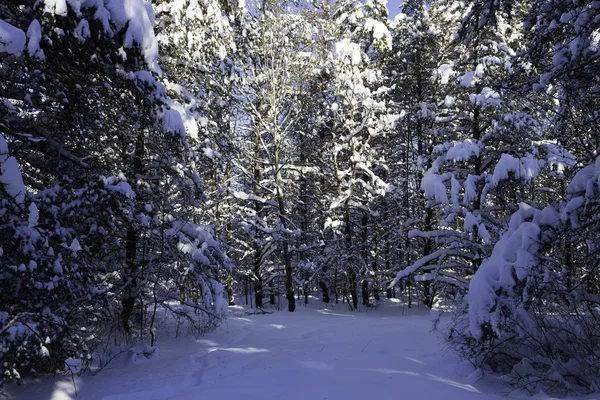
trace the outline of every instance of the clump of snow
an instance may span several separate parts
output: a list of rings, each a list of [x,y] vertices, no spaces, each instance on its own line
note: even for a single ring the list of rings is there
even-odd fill
[[[459,205],[459,194],[461,187],[460,182],[453,176],[452,175],[451,182],[451,198],[452,204],[455,210],[459,210],[460,206]]]
[[[8,145],[3,135],[0,132],[0,164],[4,163],[8,157]]]
[[[139,44],[144,59],[150,70],[159,74],[162,72],[158,64],[158,44],[154,32],[155,15],[151,4],[144,0],[112,0],[108,1],[98,0],[42,0],[44,4],[44,12],[61,16],[67,16],[69,6],[79,17],[82,8],[95,8],[94,18],[100,21],[105,31],[112,35],[125,29],[124,48],[132,48]],[[76,36],[81,39],[89,36],[89,25],[84,24],[76,28]]]
[[[455,141],[451,143],[452,147],[447,151],[446,158],[453,161],[465,161],[469,160],[473,156],[477,157],[480,153],[483,146],[482,142],[477,140],[467,139],[461,142]]]
[[[439,203],[443,204],[447,204],[448,200],[446,187],[442,180],[441,176],[433,173],[429,173],[423,177],[421,184],[424,191],[425,196],[428,198],[433,198]]]
[[[491,185],[494,187],[498,185],[502,180],[507,180],[512,172],[518,179],[522,179],[528,182],[538,177],[541,169],[540,162],[531,154],[527,154],[526,157],[518,159],[508,154],[504,153],[496,165],[491,178]]]
[[[197,120],[194,113],[188,107],[177,102],[171,102],[169,109],[164,111],[162,121],[163,127],[166,131],[178,134],[184,137],[188,134],[192,139],[197,139],[199,134],[199,129]]]
[[[104,182],[107,188],[111,190],[119,193],[123,195],[128,198],[135,198],[136,194],[131,187],[126,181],[126,178],[121,174],[118,176],[114,176],[104,179]]]
[[[27,31],[27,35],[28,41],[27,47],[29,56],[37,58],[40,60],[45,60],[45,56],[43,51],[40,47],[40,43],[42,36],[41,26],[38,20],[34,19],[31,23]]]
[[[476,186],[477,177],[473,175],[469,174],[463,185],[464,189],[463,204],[467,205],[477,197]]]
[[[360,65],[362,58],[362,51],[359,44],[353,42],[349,39],[346,38],[338,42],[334,45],[334,55],[336,58],[341,60],[352,65]]]
[[[476,106],[480,106],[484,109],[490,106],[495,106],[497,107],[501,105],[501,99],[500,94],[496,91],[488,87],[484,87],[480,94],[470,94],[469,97],[472,104]]]
[[[449,63],[451,64],[443,64],[438,68],[437,72],[437,76],[440,81],[441,84],[444,85],[448,84],[450,77],[456,73],[453,69],[453,64]]]
[[[39,212],[37,207],[35,203],[31,203],[29,207],[28,228],[33,228],[37,226],[39,218]]]
[[[373,38],[383,44],[384,49],[392,49],[392,39],[391,34],[387,27],[380,21],[374,19],[368,18],[365,23],[364,27],[367,32],[372,32]]]
[[[69,248],[69,249],[73,251],[74,255],[75,254],[82,249],[80,244],[77,238],[74,238]]]
[[[0,53],[7,53],[19,56],[22,52],[25,46],[26,40],[26,36],[24,32],[20,29],[15,27],[4,20],[0,19]]]
[[[14,157],[10,157],[0,165],[0,182],[9,196],[13,198],[16,203],[21,203],[24,201],[26,190],[21,173],[16,160]]]
[[[173,133],[178,134],[184,138],[186,134],[182,118],[180,112],[172,108],[169,109],[164,111],[162,120],[163,128],[165,131]]]
[[[67,4],[66,0],[44,0],[44,13],[54,14],[61,16],[67,16],[68,11]]]
[[[467,212],[464,219],[464,223],[463,228],[465,232],[472,232],[474,227],[479,225],[479,220],[471,212]]]
[[[594,164],[589,165],[581,170],[575,175],[567,188],[568,201],[564,205],[561,211],[561,220],[566,223],[567,222],[574,228],[580,227],[578,212],[583,208],[591,201],[595,201],[600,195],[600,156]]]
[[[567,194],[572,195],[583,195],[587,199],[593,198],[594,194],[594,183],[597,183],[595,178],[600,175],[598,170],[600,169],[599,158],[596,163],[587,166],[579,171],[574,177],[567,188]]]
[[[134,47],[136,44],[140,45],[142,53],[149,68],[153,71],[159,73],[161,72],[158,62],[158,44],[154,32],[155,15],[151,6],[146,0],[112,0],[105,5],[110,14],[111,20],[114,23],[117,30],[127,28],[124,41],[124,46],[128,48]]]
[[[40,350],[40,355],[43,357],[50,357],[50,353],[46,346],[41,345]]]
[[[540,225],[527,221],[541,211],[522,203],[518,212],[511,218],[509,230],[505,233],[495,246],[490,258],[483,262],[471,280],[467,297],[469,306],[469,329],[472,336],[477,339],[483,338],[483,325],[489,325],[494,332],[501,335],[501,325],[503,321],[503,307],[498,306],[496,293],[501,290],[507,293],[512,293],[518,284],[515,280],[523,281],[538,264],[538,252],[540,244]],[[544,217],[540,217],[538,221],[544,221]]]
[[[69,358],[65,360],[65,362],[66,366],[71,373],[74,374],[78,374],[81,372],[82,368],[82,361],[81,359],[73,358]]]
[[[91,34],[90,30],[89,23],[87,20],[83,19],[78,24],[74,32],[75,36],[82,42],[83,42],[88,38],[89,38]]]

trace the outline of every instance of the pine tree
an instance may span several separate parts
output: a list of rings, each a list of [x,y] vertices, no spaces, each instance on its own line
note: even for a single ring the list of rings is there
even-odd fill
[[[28,191],[20,200],[28,199],[28,222],[17,222],[16,216],[23,220],[26,210],[13,207],[5,222],[17,234],[2,266],[4,274],[12,270],[23,275],[24,280],[3,279],[5,300],[2,318],[2,337],[14,337],[0,355],[3,360],[17,355],[25,361],[7,371],[10,380],[35,370],[57,370],[66,357],[84,357],[96,343],[90,337],[106,340],[109,334],[119,340],[126,333],[125,342],[151,334],[154,343],[153,325],[157,307],[170,307],[171,300],[180,298],[180,283],[191,282],[204,303],[184,303],[192,309],[205,311],[204,324],[212,324],[223,315],[222,289],[215,268],[228,262],[212,234],[212,229],[193,222],[203,200],[201,180],[193,170],[194,163],[180,118],[173,120],[165,87],[155,78],[162,72],[157,62],[158,46],[153,33],[154,14],[143,0],[128,4],[139,12],[135,19],[128,19],[120,3],[56,3],[49,0],[31,5],[21,14],[10,6],[1,8],[3,15],[27,32],[27,53],[12,51],[6,57],[6,88],[1,95],[6,98],[2,110],[2,133],[15,156],[6,160],[12,166],[17,159]],[[185,310],[172,310],[185,315]]]

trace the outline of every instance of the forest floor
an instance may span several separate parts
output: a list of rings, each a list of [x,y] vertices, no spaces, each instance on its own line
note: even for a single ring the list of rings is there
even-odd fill
[[[409,309],[400,303],[386,302],[375,310],[351,312],[345,304],[333,305],[326,308],[315,300],[315,308],[298,307],[297,312],[277,311],[266,314],[248,315],[242,307],[231,307],[231,316],[217,330],[197,339],[191,337],[166,340],[159,343],[157,352],[150,358],[126,357],[114,362],[94,376],[75,377],[76,395],[71,375],[40,378],[21,386],[8,387],[0,396],[16,400],[201,400],[206,399],[281,400],[367,400],[379,398],[466,400],[471,399],[504,399],[508,398],[551,399],[542,394],[532,396],[521,392],[512,392],[492,377],[481,377],[471,366],[446,350],[441,331],[432,331],[432,321],[426,308]],[[442,315],[439,329],[443,330],[450,318],[448,313]],[[598,394],[585,399],[598,399]]]

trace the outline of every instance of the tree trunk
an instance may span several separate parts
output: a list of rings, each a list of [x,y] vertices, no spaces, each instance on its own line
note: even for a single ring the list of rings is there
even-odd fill
[[[255,297],[255,307],[261,309],[263,306],[263,287],[261,270],[262,258],[261,246],[257,244],[255,246],[255,254],[254,269],[255,281],[254,285]]]
[[[370,304],[369,299],[369,289],[368,282],[366,279],[362,281],[362,302],[363,306],[367,306]]]
[[[350,289],[350,293],[352,300],[352,305],[354,310],[358,309],[358,298],[357,283],[356,274],[354,270],[351,270],[349,276]]]
[[[329,303],[330,301],[330,299],[327,284],[322,281],[321,280],[320,285],[322,293],[322,299],[324,303]]]
[[[126,255],[125,253],[126,266],[125,277],[126,281],[122,299],[121,301],[122,307],[121,317],[122,325],[127,334],[131,334],[130,325],[130,320],[133,313],[136,297],[134,288],[137,286],[137,280],[135,276],[135,271],[136,267],[135,262],[137,254],[137,231],[131,226],[127,229],[126,238]]]
[[[121,318],[122,326],[129,336],[131,332],[130,327],[130,321],[134,311],[138,288],[137,273],[137,258],[138,232],[131,223],[127,229],[126,235],[125,252],[125,262],[126,266],[124,275],[125,283],[123,294],[121,301],[122,307]],[[145,150],[145,146],[143,132],[138,129],[135,146],[133,162],[132,181],[142,174],[143,170],[143,159]]]
[[[235,304],[232,287],[232,277],[230,273],[227,276],[227,287],[228,303],[230,306],[235,305]]]
[[[256,308],[262,309],[263,305],[263,294],[262,273],[261,269],[262,265],[262,252],[263,248],[259,241],[260,232],[258,228],[254,230],[256,235],[254,239],[254,251],[255,255],[254,264],[254,274],[256,279],[254,283],[255,301]],[[255,159],[254,166],[254,175],[253,190],[255,195],[260,196],[260,181],[262,174],[262,168],[260,162],[261,155],[260,148],[260,134],[257,130],[254,134],[254,155]],[[256,216],[261,219],[263,212],[263,207],[259,201],[254,201]]]

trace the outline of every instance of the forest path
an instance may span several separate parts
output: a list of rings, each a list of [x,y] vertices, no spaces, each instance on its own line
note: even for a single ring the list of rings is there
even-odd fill
[[[206,399],[283,400],[368,400],[376,398],[429,399],[505,399],[506,387],[480,383],[470,367],[451,354],[444,355],[441,333],[431,331],[431,322],[426,310],[409,310],[388,303],[368,313],[347,311],[347,306],[338,305],[333,309],[313,309],[300,307],[296,312],[278,311],[262,315],[247,315],[239,310],[215,331],[198,339],[174,339],[160,343],[158,354],[149,359],[122,359],[95,375],[76,379],[79,395],[75,397],[70,377],[63,376],[12,390],[9,399],[38,400],[202,400]]]

